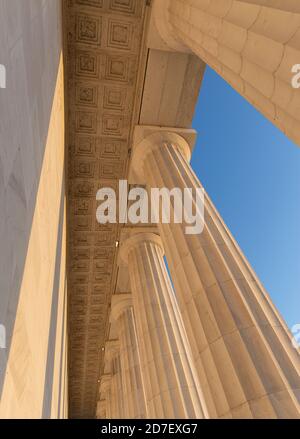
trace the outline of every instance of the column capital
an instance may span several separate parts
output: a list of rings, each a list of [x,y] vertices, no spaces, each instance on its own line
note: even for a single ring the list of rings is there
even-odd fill
[[[131,162],[129,180],[135,183],[145,183],[144,170],[144,163],[149,153],[160,147],[164,144],[170,144],[170,143],[179,149],[187,161],[190,161],[192,152],[197,138],[197,132],[192,129],[181,129],[164,127],[148,126],[139,125],[135,127],[133,139],[133,152]]]
[[[178,38],[175,32],[171,23],[169,10],[170,8],[170,4],[172,0],[154,0],[151,9],[151,17],[147,41],[149,48],[161,50],[174,51],[178,52],[189,53],[190,49]]]
[[[137,233],[124,241],[121,245],[120,251],[119,253],[119,257],[121,261],[127,264],[128,262],[128,256],[130,251],[134,248],[141,244],[146,242],[150,242],[156,245],[162,250],[162,251],[164,255],[164,250],[162,242],[160,236],[156,234],[152,233]]]
[[[111,305],[111,314],[113,321],[117,321],[122,313],[127,309],[131,307],[132,307],[132,296],[129,292],[128,294],[116,294],[112,296]]]

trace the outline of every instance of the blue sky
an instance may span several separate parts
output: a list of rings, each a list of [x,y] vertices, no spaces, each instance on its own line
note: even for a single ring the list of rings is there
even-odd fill
[[[198,139],[192,158],[192,165],[196,173],[257,274],[290,327],[300,322],[300,149],[258,112],[213,71],[207,68],[200,94],[194,119],[193,126],[198,132]]]

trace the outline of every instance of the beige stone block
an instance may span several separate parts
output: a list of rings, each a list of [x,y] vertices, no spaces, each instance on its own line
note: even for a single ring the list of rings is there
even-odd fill
[[[283,55],[284,49],[283,45],[275,41],[256,34],[249,30],[246,43],[242,53],[245,58],[249,61],[255,64],[261,68],[269,72],[275,72],[279,66]]]
[[[222,18],[226,16],[230,9],[232,5],[233,0],[225,0],[221,2],[218,0],[211,0],[208,8],[207,9],[207,13]]]
[[[217,39],[220,34],[222,26],[222,20],[218,17],[213,16],[209,14],[207,14],[196,8],[190,7],[190,14],[189,21],[190,25],[196,28],[200,28],[202,31],[204,33],[212,38]]]
[[[241,3],[237,1],[234,1],[229,11],[226,16],[226,20],[236,25],[246,29],[249,29],[257,19],[261,9],[259,6],[248,4]]]
[[[218,73],[222,74],[221,73],[222,69],[222,65],[217,58],[212,55],[202,48],[196,45],[192,46],[194,47],[193,49],[198,56],[204,61],[213,69]]]
[[[262,8],[258,18],[252,26],[250,30],[254,33],[262,35],[270,39],[283,44],[287,43],[295,34],[300,27],[300,16],[289,12],[285,12],[279,9]]]
[[[253,418],[253,414],[252,413],[248,402],[234,408],[232,411],[232,418],[235,419],[251,419]]]
[[[276,419],[277,417],[276,412],[269,399],[268,396],[264,396],[264,397],[250,401],[249,400],[249,405],[254,418],[257,419]]]
[[[280,79],[276,77],[275,79],[275,83],[274,92],[271,98],[272,102],[277,106],[281,108],[286,109],[292,99],[293,94],[294,92],[291,86],[291,84],[288,84]]]
[[[247,38],[247,30],[238,26],[227,21],[223,21],[222,28],[218,40],[220,44],[229,48],[238,53],[241,53],[245,45]]]
[[[299,51],[300,49],[300,29],[299,29],[288,42],[287,45],[290,47]]]
[[[260,94],[266,99],[264,99],[258,101],[257,96],[255,99],[256,105],[261,107],[262,102],[265,102],[269,106],[271,105],[269,99],[273,94],[274,90],[274,78],[272,74],[260,67],[256,64],[249,62],[247,58],[243,57],[243,61],[241,73],[241,76],[250,87],[253,88],[253,93]],[[249,91],[246,85],[245,93],[247,97]]]
[[[208,7],[209,8],[211,0],[190,0],[182,1],[184,0],[179,0],[183,5],[187,5],[190,7],[196,7],[202,10],[203,11],[207,11]]]
[[[207,405],[211,409],[210,414],[211,417],[219,417],[228,412],[230,408],[227,396],[224,392],[224,389],[222,383],[222,377],[220,376],[216,367],[215,360],[212,354],[210,347],[207,347],[204,351],[200,353],[200,358],[197,362],[197,371],[201,370],[199,376],[201,376],[201,371],[203,368],[203,373],[208,384],[206,390],[205,396],[207,399],[211,399],[211,405]]]
[[[198,320],[201,315],[201,322],[206,338],[208,344],[209,344],[221,337],[221,333],[222,329],[218,325],[206,295],[200,294],[195,292],[195,296],[193,299],[192,306],[194,306],[196,310],[198,315]],[[194,327],[196,327],[197,320],[195,320]]]
[[[246,398],[243,386],[243,383],[240,379],[239,374],[240,370],[236,369],[226,346],[225,340],[222,337],[209,345],[209,349],[211,353],[220,381],[230,408],[233,409],[246,401]]]
[[[227,334],[232,332],[237,329],[238,322],[235,318],[235,314],[232,309],[229,308],[228,303],[229,301],[226,302],[226,298],[224,296],[224,292],[223,288],[218,284],[216,284],[206,288],[206,292],[208,300],[210,304],[214,317],[219,328],[221,328],[223,334]],[[234,299],[230,297],[233,303]]]
[[[220,45],[219,48],[219,54],[218,58],[221,63],[229,69],[238,75],[241,71],[242,67],[242,56],[224,46]]]
[[[239,2],[243,2],[249,4],[249,3],[262,6],[273,9],[278,9],[284,11],[299,13],[300,11],[300,6],[298,2],[298,0],[238,0]]]
[[[204,33],[203,36],[202,45],[204,50],[211,56],[218,58],[219,52],[219,46],[217,40]],[[192,32],[192,36],[193,38],[193,34]]]
[[[259,370],[258,363],[255,363],[251,354],[247,348],[248,347],[243,337],[243,333],[246,331],[251,332],[256,330],[250,327],[240,332],[236,331],[233,332],[224,336],[224,342],[232,363],[238,376],[244,392],[247,401],[263,397],[267,393],[260,375]]]
[[[269,397],[271,401],[275,411],[278,419],[294,419],[300,417],[296,415],[295,414],[295,407],[287,391],[283,391],[270,395]]]
[[[285,108],[286,112],[291,116],[300,121],[300,94],[298,89],[293,89],[291,99],[287,106]]]

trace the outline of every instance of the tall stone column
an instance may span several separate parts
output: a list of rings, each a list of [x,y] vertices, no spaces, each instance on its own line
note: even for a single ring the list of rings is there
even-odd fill
[[[120,353],[120,345],[118,340],[109,340],[105,346],[105,360],[109,362],[109,366],[111,377],[110,412],[110,419],[124,419],[124,390],[122,380],[121,370]]]
[[[96,412],[97,419],[107,419],[106,410],[106,400],[102,399],[103,400],[98,401],[97,406],[97,414]]]
[[[259,418],[295,418],[300,416],[299,402],[300,377],[299,354],[292,346],[290,334],[285,324],[207,195],[205,195],[204,229],[202,233],[191,235],[186,234],[186,223],[177,224],[173,222],[167,224],[159,223],[159,229],[189,340],[195,360],[207,407],[210,417]],[[202,187],[188,162],[190,155],[189,145],[180,135],[162,130],[149,134],[134,147],[132,167],[140,178],[151,187],[160,188],[192,188],[195,196],[195,190]],[[142,129],[138,126],[137,133]],[[194,208],[196,203],[193,197]]]
[[[138,233],[125,241],[122,245],[120,251],[120,257],[128,266],[135,314],[137,325],[137,333],[141,356],[141,367],[144,385],[148,416],[152,418],[200,418],[205,417],[202,410],[200,388],[190,349],[179,313],[174,293],[163,259],[163,249],[159,236],[151,233]]]
[[[299,90],[292,87],[292,79],[296,72],[292,73],[292,66],[299,64],[300,54],[300,3],[296,1],[278,0],[154,0],[153,11],[153,21],[164,42],[172,49],[180,51],[192,51],[211,67],[233,87],[289,137],[300,145],[300,131]]]
[[[103,407],[103,402],[101,401],[105,401],[105,419],[111,419],[111,375],[107,374],[103,375],[102,376],[100,382],[100,403],[102,403],[102,407]],[[103,410],[102,408],[101,414],[104,415]]]
[[[147,418],[144,390],[140,366],[140,356],[138,348],[136,329],[131,294],[117,294],[112,297],[112,302],[111,306],[112,312],[112,317],[116,323],[120,345],[120,353],[122,376],[122,380],[124,385],[125,417],[129,419],[143,419]]]

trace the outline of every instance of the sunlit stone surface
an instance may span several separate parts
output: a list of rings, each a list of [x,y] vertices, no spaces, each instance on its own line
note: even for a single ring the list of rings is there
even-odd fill
[[[300,418],[299,350],[293,347],[288,329],[208,197],[205,195],[205,225],[202,234],[186,235],[185,224],[98,224],[96,193],[102,187],[117,189],[120,179],[129,179],[129,187],[203,188],[188,163],[196,137],[191,125],[206,63],[212,67],[243,96],[293,140],[300,145],[299,90],[292,87],[292,67],[300,62],[300,3],[294,0],[46,0],[40,1],[0,0],[0,244],[0,324],[6,334],[5,346],[0,348],[0,418],[285,418]],[[170,280],[164,259],[165,254],[170,272]]]

